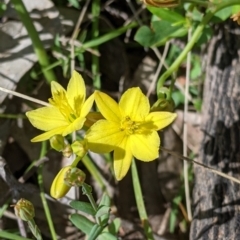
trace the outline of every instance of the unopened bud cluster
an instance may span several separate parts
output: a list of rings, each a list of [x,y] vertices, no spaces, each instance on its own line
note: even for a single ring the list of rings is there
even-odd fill
[[[16,216],[20,218],[24,221],[29,221],[33,219],[35,215],[34,207],[32,203],[29,201],[25,199],[21,198],[16,204],[14,207],[15,212]]]

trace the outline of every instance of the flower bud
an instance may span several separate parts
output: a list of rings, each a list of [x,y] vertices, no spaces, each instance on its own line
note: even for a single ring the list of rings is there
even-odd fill
[[[179,5],[181,1],[182,0],[143,0],[143,2],[147,5],[157,7],[163,7],[161,8],[170,7],[175,7]]]
[[[87,152],[88,151],[86,141],[84,140],[80,140],[82,141],[74,141],[71,145],[72,151],[78,156],[82,158]]]
[[[59,152],[63,150],[65,146],[64,139],[62,135],[54,135],[54,136],[50,138],[50,144],[52,148]]]
[[[62,150],[63,156],[68,158],[69,157],[72,155],[73,151],[70,144],[65,145],[65,148]]]
[[[67,193],[70,190],[71,186],[69,186],[65,183],[64,178],[65,180],[65,175],[68,170],[72,168],[72,166],[67,166],[63,168],[62,168],[54,179],[54,180],[51,186],[50,193],[50,194],[53,198],[58,199],[64,197]]]
[[[231,20],[232,18],[234,22],[235,20],[238,24],[239,26],[240,24],[240,11],[236,13],[231,16]]]
[[[14,207],[15,212],[16,216],[20,218],[25,221],[29,221],[33,219],[35,215],[34,207],[32,203],[29,201],[25,199],[21,198],[16,204]]]
[[[86,174],[81,170],[75,167],[68,169],[67,173],[66,171],[64,182],[66,182],[64,183],[70,186],[76,186],[80,187],[84,183],[86,176]]]
[[[151,112],[162,111],[164,111],[173,112],[174,108],[175,107],[174,102],[171,96],[170,90],[169,89],[165,87],[161,87],[158,91],[157,96],[158,96],[158,100],[155,102],[151,108]]]

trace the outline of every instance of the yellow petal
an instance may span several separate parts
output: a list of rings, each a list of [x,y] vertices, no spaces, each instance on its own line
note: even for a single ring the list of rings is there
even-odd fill
[[[158,158],[159,154],[160,139],[157,132],[155,131],[153,131],[148,134],[136,134],[129,136],[129,142],[133,156],[140,160],[145,161],[151,161],[157,158]]]
[[[67,166],[63,168],[58,172],[58,173],[54,179],[52,185],[51,184],[50,194],[53,198],[58,199],[64,197],[70,189],[71,187],[66,184],[65,183],[64,181],[66,172],[73,168],[71,167],[73,166]]]
[[[120,110],[119,109],[118,104],[110,97],[107,94],[97,91],[95,93],[95,100],[98,107],[101,113],[106,119],[110,121],[119,122],[121,118]]]
[[[51,84],[51,91],[53,98],[55,93],[56,94],[58,92],[64,92],[66,95],[66,90],[57,82],[56,81],[52,81]]]
[[[53,107],[43,107],[38,109],[26,112],[26,115],[33,126],[41,130],[46,131],[52,130],[52,129],[67,125],[68,123],[58,109],[59,108]]]
[[[74,109],[81,109],[83,102],[84,104],[85,98],[86,90],[84,81],[82,77],[78,72],[74,71],[73,70],[72,76],[68,84],[67,89],[67,98],[69,103],[73,110]]]
[[[176,113],[166,112],[152,112],[146,117],[145,121],[147,122],[143,125],[147,128],[158,130],[159,130],[167,126],[172,123],[175,119],[177,115]]]
[[[94,94],[92,94],[84,103],[82,107],[80,116],[82,117],[86,117],[89,113],[92,107],[94,100]]]
[[[125,135],[125,131],[120,131],[119,124],[105,120],[100,120],[97,122],[90,128],[85,137],[88,143],[88,147],[91,151],[99,153],[105,153],[113,151],[114,147],[119,145],[120,141],[121,142]]]
[[[71,133],[73,133],[73,132],[81,129],[86,119],[87,118],[82,118],[80,117],[78,118],[72,123],[67,126],[62,133],[63,136],[65,136]]]
[[[56,128],[52,130],[46,132],[35,137],[36,138],[31,139],[31,142],[37,142],[44,141],[49,139],[55,135],[60,134],[62,135],[63,131],[65,130],[67,126],[61,126],[63,127]]]
[[[141,92],[140,88],[136,87],[137,88],[131,88],[126,91],[122,96],[120,100],[119,105],[120,109],[124,112],[125,116],[129,116],[132,120],[137,121],[141,121],[145,119],[145,118],[148,114],[150,110],[150,107],[148,98]]]
[[[128,139],[126,136],[121,143],[114,151],[114,168],[115,176],[118,181],[122,179],[127,173],[130,167],[132,160],[133,155],[132,155],[129,143],[128,144]]]

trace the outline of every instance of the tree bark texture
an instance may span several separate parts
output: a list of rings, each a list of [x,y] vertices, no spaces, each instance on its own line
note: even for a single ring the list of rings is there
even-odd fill
[[[202,110],[203,118],[202,128],[204,135],[198,160],[212,167],[237,178],[240,179],[240,86],[240,27],[236,24],[232,22],[216,27],[214,35],[210,42],[207,50],[206,65],[206,77],[204,89],[204,102]],[[233,182],[208,171],[200,167],[195,167],[195,180],[193,192],[193,220],[191,225],[190,236],[190,240],[233,240],[240,239],[240,185]]]

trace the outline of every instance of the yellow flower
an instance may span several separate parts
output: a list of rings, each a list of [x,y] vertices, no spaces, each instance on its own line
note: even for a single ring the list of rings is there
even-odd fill
[[[86,135],[86,139],[88,143],[88,148],[94,152],[101,153],[114,151],[114,168],[116,179],[121,180],[126,174],[129,169],[133,156],[142,161],[151,161],[157,158],[159,154],[160,139],[158,135],[157,131],[167,126],[175,119],[176,115],[175,113],[165,112],[150,112],[150,106],[148,98],[143,94],[139,88],[131,88],[123,94],[118,105],[111,97],[101,92],[95,92],[95,100],[101,113],[105,119],[97,121],[89,130]]]
[[[30,121],[33,126],[46,132],[36,137],[31,140],[33,142],[43,141],[48,139],[55,135],[59,134],[65,136],[73,132],[82,128],[88,114],[92,106],[94,99],[94,95],[91,95],[85,102],[86,95],[86,91],[84,82],[80,74],[74,71],[72,77],[69,82],[66,90],[59,84],[55,81],[51,82],[51,87],[52,97],[49,101],[50,105],[46,107],[41,108],[27,112],[26,114]]]

